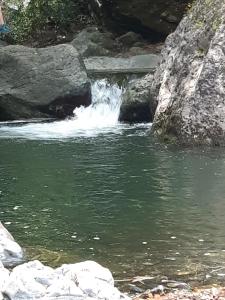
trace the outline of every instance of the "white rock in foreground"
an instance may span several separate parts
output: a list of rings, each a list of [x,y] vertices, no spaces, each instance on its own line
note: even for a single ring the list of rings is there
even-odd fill
[[[63,265],[59,268],[55,269],[45,266],[40,261],[32,261],[16,267],[15,267],[9,276],[5,275],[6,280],[0,287],[0,292],[8,296],[10,300],[40,299],[49,300],[67,300],[71,299],[88,300],[114,300],[129,299],[128,297],[120,293],[118,289],[114,287],[114,281],[110,271],[93,261],[88,261],[75,264]]]
[[[2,224],[0,221],[0,261],[6,266],[10,265],[14,265],[22,261],[23,259],[23,252],[21,247],[17,244],[12,236]]]

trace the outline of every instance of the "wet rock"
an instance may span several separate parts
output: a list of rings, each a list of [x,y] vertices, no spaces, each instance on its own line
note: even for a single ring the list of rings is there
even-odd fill
[[[163,59],[160,66],[155,73],[152,88],[152,96],[158,104],[153,126],[154,134],[165,140],[174,141],[184,144],[192,145],[194,144],[221,145],[225,145],[225,105],[224,101],[225,97],[225,38],[225,29],[224,20],[225,2],[217,0],[208,1],[200,0],[195,2],[188,14],[182,21],[175,32],[169,36],[166,42],[165,47],[162,53]]]
[[[142,293],[145,291],[141,288],[140,288],[137,286],[133,284],[128,284],[128,285],[130,292],[135,293]]]
[[[3,267],[2,263],[6,266],[12,266],[22,262],[24,258],[23,251],[21,247],[17,244],[12,236],[3,225],[0,221],[0,279],[6,273],[2,267]],[[1,283],[0,281],[0,285],[1,287]]]
[[[7,120],[48,117],[63,118],[73,114],[74,108],[82,105],[86,106],[90,104],[91,98],[90,84],[83,64],[78,53],[72,45],[61,45],[37,49],[20,46],[14,46],[0,47],[0,75],[1,79],[0,94],[0,121]]]
[[[98,300],[102,299],[109,300],[118,300],[125,299],[129,300],[129,298],[120,293],[118,289],[114,287],[114,283],[113,278],[109,270],[92,261],[88,261],[81,263],[66,265],[56,269],[54,269],[45,266],[38,261],[33,261],[14,268],[2,290],[3,295],[4,294],[12,300],[24,299],[47,299],[51,300],[62,299],[77,299],[82,300],[93,299]]]
[[[122,103],[120,111],[119,120],[123,122],[133,123],[142,122],[152,122],[154,116],[155,108],[156,110],[156,105],[151,97],[150,93],[150,89],[151,83],[153,79],[153,74],[149,74],[144,77],[135,81],[131,82],[128,86],[126,91],[123,95],[122,99]]]
[[[120,47],[119,43],[115,40],[112,33],[106,32],[100,32],[97,27],[88,27],[77,34],[71,43],[78,51],[80,53],[82,57],[99,56],[106,56],[115,55],[118,51]]]

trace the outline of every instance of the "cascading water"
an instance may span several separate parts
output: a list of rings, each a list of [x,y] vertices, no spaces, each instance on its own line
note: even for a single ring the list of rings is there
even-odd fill
[[[73,120],[75,124],[76,128],[88,129],[105,128],[114,126],[118,124],[118,120],[119,116],[121,101],[122,88],[121,88],[116,84],[110,84],[105,80],[94,81],[96,82],[92,86],[92,103],[88,108],[83,107],[77,108],[74,111],[75,116]]]
[[[92,104],[88,107],[81,107],[74,109],[74,118],[61,121],[57,121],[50,123],[32,123],[24,125],[10,126],[0,126],[0,137],[21,137],[33,139],[47,139],[70,138],[76,136],[94,136],[100,133],[113,131],[117,127],[121,101],[121,97],[123,90],[118,84],[111,84],[105,79],[95,81],[92,85]]]

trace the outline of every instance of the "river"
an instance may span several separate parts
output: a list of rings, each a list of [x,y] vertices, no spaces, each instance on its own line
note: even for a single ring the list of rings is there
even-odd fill
[[[152,286],[166,276],[170,279],[190,281],[193,285],[223,282],[225,275],[225,154],[222,149],[187,149],[159,144],[150,134],[150,124],[143,124],[132,126],[117,123],[121,90],[116,86],[108,88],[104,82],[100,82],[103,94],[108,97],[101,104],[99,116],[99,103],[92,106],[92,113],[86,109],[77,110],[75,119],[54,123],[0,124],[0,209],[1,219],[20,244],[24,246],[30,258],[37,258],[52,265],[58,265],[64,262],[74,262],[90,259],[94,260],[110,268],[116,279],[126,279],[135,276],[152,276]],[[116,100],[109,102],[114,105],[110,109],[106,104],[109,98]]]

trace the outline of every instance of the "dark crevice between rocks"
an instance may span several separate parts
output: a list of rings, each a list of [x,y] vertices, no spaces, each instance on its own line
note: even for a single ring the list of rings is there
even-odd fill
[[[123,34],[129,31],[132,31],[138,34],[141,34],[144,39],[149,42],[152,43],[164,42],[167,36],[166,34],[160,33],[150,29],[146,26],[143,25],[139,20],[132,17],[126,16],[122,16],[121,14],[121,19],[117,18],[108,19],[107,24],[106,26],[111,30],[119,35]],[[176,28],[175,26],[174,29]]]

